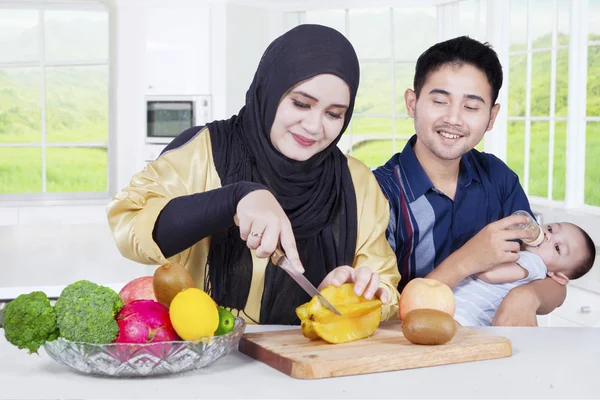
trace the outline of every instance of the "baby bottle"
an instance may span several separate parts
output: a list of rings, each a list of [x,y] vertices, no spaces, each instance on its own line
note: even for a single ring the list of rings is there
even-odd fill
[[[537,222],[528,212],[523,210],[520,210],[513,213],[515,215],[527,216],[529,220],[526,224],[518,224],[512,225],[510,229],[519,229],[528,230],[534,233],[534,239],[532,240],[523,239],[522,241],[526,244],[532,246],[537,246],[541,244],[544,238],[544,234],[543,230]]]

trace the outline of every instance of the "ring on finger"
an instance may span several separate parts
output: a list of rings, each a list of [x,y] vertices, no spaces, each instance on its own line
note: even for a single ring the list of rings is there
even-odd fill
[[[258,237],[258,238],[262,237],[262,233],[250,232],[250,236],[254,237]]]

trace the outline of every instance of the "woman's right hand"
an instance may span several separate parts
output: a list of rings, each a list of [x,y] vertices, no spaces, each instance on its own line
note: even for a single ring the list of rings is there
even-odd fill
[[[288,259],[299,272],[303,273],[304,269],[299,257],[291,224],[285,212],[272,193],[267,190],[262,189],[250,192],[238,202],[236,215],[233,220],[240,227],[240,238],[246,242],[249,249],[256,250],[256,256],[260,258],[268,258],[275,250],[279,242]]]

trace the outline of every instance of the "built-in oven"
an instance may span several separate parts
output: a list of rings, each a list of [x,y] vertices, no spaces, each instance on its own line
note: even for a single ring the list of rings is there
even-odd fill
[[[146,136],[145,141],[149,144],[168,144],[175,137],[183,131],[191,127],[203,125],[211,121],[211,97],[204,95],[176,95],[168,96],[148,95],[146,98]]]

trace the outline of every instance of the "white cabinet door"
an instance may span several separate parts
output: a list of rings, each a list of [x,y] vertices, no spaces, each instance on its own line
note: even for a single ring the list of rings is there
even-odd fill
[[[582,325],[580,325],[566,319],[559,317],[555,315],[550,315],[549,320],[549,326],[552,327],[582,327]]]
[[[210,5],[200,4],[192,6],[175,5],[168,7],[150,7],[145,9],[146,23],[146,94],[159,95],[179,95],[210,94]]]
[[[552,315],[569,320],[579,325],[589,327],[600,326],[600,294],[573,286],[569,285],[567,292],[567,296],[563,305],[552,312]],[[553,326],[553,321],[550,322]]]

